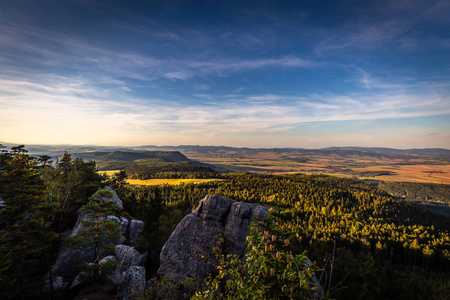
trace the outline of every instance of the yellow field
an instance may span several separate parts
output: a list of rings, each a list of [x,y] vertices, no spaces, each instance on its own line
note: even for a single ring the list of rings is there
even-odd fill
[[[197,184],[200,183],[208,182],[212,181],[221,180],[222,179],[150,179],[146,180],[136,179],[128,179],[126,180],[129,184],[134,185],[162,185],[166,184],[171,185],[175,185],[191,183]],[[110,170],[106,171],[101,171],[98,173],[104,174],[110,177],[116,173],[117,173],[121,170]]]
[[[106,171],[99,171],[99,173],[104,174],[110,177],[116,173],[118,173],[122,170],[110,170]]]
[[[150,179],[146,180],[134,179],[127,179],[127,182],[132,185],[165,185],[163,184],[172,185],[177,185],[182,184],[193,183],[195,184],[207,182],[221,180],[219,179]]]
[[[385,175],[373,177],[370,179],[376,179],[386,181],[406,181],[410,182],[431,183],[437,183],[450,184],[450,165],[393,165],[389,166],[374,166],[363,168],[355,168],[355,170],[360,171],[391,171],[397,173],[394,175]]]
[[[281,153],[272,151],[258,151],[232,150],[217,152],[197,152],[193,151],[184,153],[189,158],[205,163],[216,165],[232,171],[239,171],[269,174],[289,174],[297,172],[309,174],[325,174],[343,177],[365,179],[374,179],[386,181],[397,181],[450,184],[450,166],[447,162],[439,161],[430,156],[408,155],[399,158],[377,157],[362,155],[348,155],[342,156],[334,153],[306,155],[295,151]],[[361,173],[373,171],[390,171],[396,173],[391,175],[382,175],[370,177],[366,177]]]

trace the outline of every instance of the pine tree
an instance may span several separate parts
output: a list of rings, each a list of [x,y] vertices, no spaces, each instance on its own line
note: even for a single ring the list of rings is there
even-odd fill
[[[120,230],[117,223],[105,217],[116,214],[121,209],[110,200],[103,203],[102,199],[113,197],[109,190],[99,190],[91,197],[90,202],[82,207],[82,212],[88,217],[81,222],[84,227],[74,236],[68,238],[68,242],[70,246],[84,251],[92,249],[94,255],[94,259],[92,263],[86,263],[81,266],[81,270],[85,275],[85,280],[89,280],[98,284],[107,274],[115,269],[108,265],[108,270],[106,273],[105,266],[100,266],[100,260],[104,257],[114,252],[114,243],[120,236]]]

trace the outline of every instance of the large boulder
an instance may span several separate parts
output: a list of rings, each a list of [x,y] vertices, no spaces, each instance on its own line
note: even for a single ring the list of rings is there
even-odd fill
[[[130,267],[135,266],[143,266],[147,258],[147,253],[142,254],[132,247],[125,245],[117,245],[115,251],[115,256],[117,260],[118,264],[117,271],[121,274],[127,271]]]
[[[228,254],[235,254],[242,257],[245,253],[246,239],[249,233],[249,225],[253,219],[257,221],[264,221],[268,210],[263,207],[235,201],[212,193],[201,200],[198,207],[180,222],[162,249],[160,257],[161,262],[158,274],[167,276],[173,280],[180,282],[189,277],[194,277],[200,280],[204,279],[208,274],[217,272],[218,259],[213,248],[217,247]],[[224,235],[229,240],[229,246],[225,248],[219,241]]]
[[[107,197],[100,199],[104,201],[108,201],[112,200],[114,204],[122,209],[123,209],[123,204],[122,202],[115,191],[111,187],[107,186],[103,189],[110,191],[112,193],[112,197],[105,198]]]
[[[129,224],[130,224],[128,229],[127,236],[127,237],[131,244],[135,245],[138,239],[141,235],[144,229],[144,222],[140,220],[131,219]]]
[[[140,266],[134,266],[129,268],[125,274],[121,283],[118,288],[117,295],[116,299],[121,300],[142,299],[144,294],[145,286],[145,268]]]
[[[121,236],[118,243],[122,243],[125,241],[129,241],[130,244],[134,245],[143,232],[144,226],[144,222],[140,220],[132,219],[128,219],[124,217],[119,217],[111,215],[106,218],[117,223],[121,232]]]

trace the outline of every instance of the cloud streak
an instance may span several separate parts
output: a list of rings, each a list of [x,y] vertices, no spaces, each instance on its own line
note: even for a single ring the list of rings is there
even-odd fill
[[[24,66],[28,63],[43,65],[51,65],[85,72],[89,70],[93,76],[100,73],[144,81],[153,81],[160,77],[172,80],[185,80],[199,76],[218,75],[236,72],[270,67],[279,68],[306,68],[317,67],[319,63],[291,55],[278,58],[250,59],[243,60],[238,58],[220,59],[203,59],[167,58],[163,59],[142,53],[113,51],[93,45],[85,41],[63,36],[55,32],[26,27],[21,27],[4,21],[0,26],[3,32],[0,38],[3,47],[10,49],[9,56]],[[17,66],[9,66],[5,62],[2,67],[4,73],[18,69]],[[57,49],[66,49],[63,52]]]
[[[12,140],[20,136],[15,127],[19,122],[23,126],[31,126],[38,130],[51,129],[53,135],[60,137],[66,134],[68,143],[74,135],[79,136],[81,133],[99,135],[110,132],[124,133],[131,132],[136,136],[144,136],[152,132],[156,134],[170,134],[203,137],[210,135],[234,135],[283,132],[295,130],[300,124],[320,122],[401,118],[450,114],[450,100],[443,95],[384,94],[343,96],[311,95],[298,97],[269,94],[239,97],[211,104],[186,104],[164,99],[133,99],[128,97],[123,89],[107,90],[99,91],[88,79],[57,76],[49,76],[40,79],[45,83],[38,83],[28,80],[13,80],[0,77],[0,104],[2,108],[1,126],[8,129],[4,138]],[[34,130],[27,133],[34,135]]]

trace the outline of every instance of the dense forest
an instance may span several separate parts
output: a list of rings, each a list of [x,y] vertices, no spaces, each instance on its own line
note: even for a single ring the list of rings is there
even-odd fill
[[[421,205],[433,211],[450,216],[450,185],[444,184],[428,183],[406,182],[388,182],[377,180],[363,180],[366,182],[378,188],[387,192],[391,195],[399,199]]]
[[[216,193],[238,201],[249,202],[266,206],[274,212],[276,229],[287,234],[292,238],[290,246],[295,253],[305,253],[326,273],[327,283],[324,287],[334,299],[446,299],[450,293],[450,218],[436,214],[412,204],[396,199],[387,193],[361,181],[321,175],[260,175],[243,173],[225,174],[199,172],[196,176],[213,176],[222,180],[198,184],[147,186],[131,186],[126,183],[126,172],[121,172],[109,179],[98,174],[95,162],[85,162],[66,153],[57,163],[52,163],[49,156],[30,157],[22,145],[9,150],[2,149],[0,159],[0,196],[6,204],[0,211],[0,289],[4,299],[29,299],[38,298],[42,289],[42,279],[54,259],[62,240],[62,233],[74,225],[77,210],[88,202],[88,198],[102,186],[111,185],[122,199],[125,212],[145,222],[144,234],[138,242],[137,249],[153,253],[146,266],[148,276],[152,276],[158,267],[157,256],[163,245],[181,219],[198,205],[198,201],[207,194]],[[189,176],[189,172],[173,172],[168,173],[158,172],[160,178]]]
[[[43,289],[43,277],[48,271],[56,256],[64,232],[73,227],[77,217],[76,213],[82,206],[88,202],[88,198],[102,186],[103,177],[98,174],[95,162],[85,162],[78,158],[74,159],[67,152],[54,167],[48,155],[37,158],[28,155],[24,146],[12,147],[10,152],[0,145],[0,197],[5,204],[0,211],[0,290],[2,299],[39,299]]]
[[[450,185],[443,184],[427,183],[403,182],[386,182],[374,180],[369,183],[388,192],[394,196],[404,199],[408,201],[425,201],[430,200],[447,203],[450,203]]]
[[[450,237],[448,231],[450,227],[450,219],[433,213],[417,206],[395,199],[388,194],[360,181],[321,175],[258,175],[241,173],[243,174],[222,174],[222,181],[218,181],[194,185],[133,187],[118,183],[117,188],[128,212],[147,222],[144,245],[158,252],[182,217],[196,207],[199,200],[207,194],[216,193],[240,201],[256,203],[280,210],[276,225],[281,229],[294,234],[298,242],[298,253],[306,249],[310,258],[318,262],[325,261],[334,254],[333,281],[330,287],[346,287],[337,291],[332,296],[338,299],[358,298],[379,299],[444,299],[450,291]]]

